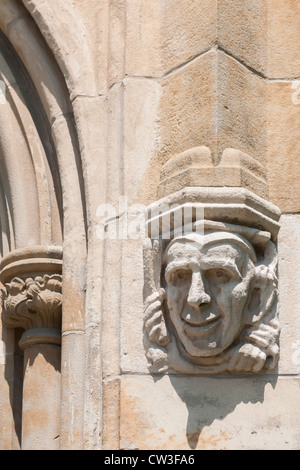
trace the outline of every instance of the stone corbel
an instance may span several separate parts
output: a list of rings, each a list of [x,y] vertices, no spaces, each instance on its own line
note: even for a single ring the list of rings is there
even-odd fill
[[[170,160],[163,169],[161,183],[158,189],[158,194],[169,193],[148,207],[148,236],[144,245],[144,343],[150,371],[154,373],[166,373],[170,371],[188,374],[255,373],[276,368],[279,356],[279,341],[280,327],[277,309],[277,258],[276,241],[279,229],[280,210],[257,193],[265,195],[267,188],[260,165],[238,151],[229,148],[223,155],[223,164],[213,167],[208,149],[201,147],[186,152]],[[217,184],[213,187],[203,184],[204,180]],[[226,186],[221,187],[222,175],[225,175]],[[207,171],[211,178],[205,180]]]

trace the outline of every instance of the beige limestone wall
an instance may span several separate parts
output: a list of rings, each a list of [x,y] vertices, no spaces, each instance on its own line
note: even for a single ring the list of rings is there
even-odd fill
[[[146,376],[128,376],[121,381],[121,432],[120,436],[121,448],[129,449],[190,450],[256,450],[267,449],[272,450],[297,449],[299,440],[299,426],[298,415],[293,411],[298,407],[299,393],[299,380],[292,378],[267,378],[261,377],[249,380],[241,378],[191,378],[170,376],[155,380]]]
[[[10,38],[33,78],[50,121],[59,159],[59,170],[63,180],[64,240],[65,253],[60,436],[60,446],[64,449],[259,449],[299,449],[299,360],[300,341],[298,272],[300,263],[299,232],[299,134],[300,106],[298,102],[300,1],[251,0],[246,2],[231,0],[100,0],[67,0],[64,4],[24,0],[20,2],[0,1],[5,25],[2,29]],[[218,164],[224,150],[229,147],[240,150],[260,163],[265,170],[267,182],[266,198],[278,206],[283,213],[278,243],[280,320],[282,327],[278,369],[266,375],[233,377],[205,377],[177,375],[156,376],[149,373],[143,342],[143,295],[144,281],[142,239],[100,240],[96,232],[103,214],[97,210],[102,203],[112,204],[116,211],[113,217],[121,221],[125,208],[135,204],[148,204],[157,200],[162,166],[175,155],[197,146],[207,146],[211,151],[214,164]],[[4,331],[0,338],[0,407],[6,411],[1,417],[0,448],[20,448],[16,428],[19,424],[18,408],[12,409],[12,384],[15,380],[12,332]],[[27,20],[16,21],[8,26],[27,7]],[[37,62],[31,60],[33,54],[43,58],[41,71]],[[220,185],[220,178],[214,178],[209,185]]]
[[[256,377],[194,377],[173,375],[165,376],[148,375],[142,335],[143,311],[143,274],[142,245],[139,240],[125,240],[120,244],[109,242],[111,252],[116,248],[115,259],[121,259],[119,311],[120,315],[120,376],[108,372],[104,386],[104,447],[108,449],[118,445],[126,449],[299,449],[299,418],[297,406],[299,384],[298,341],[299,336],[297,271],[299,263],[297,234],[299,203],[298,192],[299,108],[292,102],[293,85],[300,72],[296,59],[298,43],[294,40],[297,35],[298,2],[287,2],[285,15],[278,3],[255,1],[248,3],[220,1],[217,9],[203,1],[197,12],[202,20],[194,23],[195,13],[191,4],[186,1],[184,12],[173,8],[165,1],[160,20],[154,6],[145,19],[142,2],[128,18],[130,29],[126,51],[130,74],[124,82],[124,185],[122,189],[131,202],[149,203],[157,199],[156,191],[162,165],[173,156],[195,146],[206,145],[211,149],[214,161],[218,162],[224,149],[234,147],[253,157],[266,168],[269,200],[278,205],[283,213],[278,244],[280,317],[282,328],[280,339],[280,358],[278,369],[266,375],[261,374]],[[278,41],[278,23],[284,34],[286,15],[291,18],[290,40]],[[172,22],[178,26],[175,35],[168,39],[170,46],[166,49],[164,39]],[[110,396],[120,400],[119,414],[111,405]],[[118,270],[111,262],[107,279],[113,279]],[[135,51],[131,52],[131,36],[139,33]],[[200,36],[198,41],[190,42],[191,32]],[[218,22],[218,35],[212,33],[214,21]],[[169,16],[166,27],[163,14]],[[169,54],[177,50],[177,59]],[[120,419],[120,428],[115,424]]]
[[[143,352],[144,348],[141,336],[138,342],[138,328],[132,322],[132,314],[134,306],[130,300],[130,294],[122,312],[124,319],[121,330],[123,339],[121,354],[121,366],[122,374],[119,380],[120,394],[120,447],[127,449],[177,449],[214,450],[277,449],[295,450],[299,448],[299,416],[298,412],[300,363],[299,354],[299,291],[297,280],[299,246],[298,235],[299,215],[282,215],[280,236],[278,241],[279,261],[279,307],[282,329],[280,339],[280,357],[278,368],[273,372],[256,376],[243,376],[201,377],[173,374],[165,376],[148,374]],[[135,265],[135,277],[142,279],[142,265],[138,261],[142,254],[137,252],[135,258],[131,255]],[[133,283],[131,291],[136,287],[137,292],[142,289],[142,281]],[[141,326],[142,318],[141,313],[135,319]],[[142,310],[142,299],[140,298],[140,313]],[[118,384],[114,381],[114,390]]]

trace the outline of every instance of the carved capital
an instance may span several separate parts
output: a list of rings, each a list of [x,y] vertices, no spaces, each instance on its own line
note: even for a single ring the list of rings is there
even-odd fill
[[[61,275],[47,275],[23,279],[19,277],[14,278],[3,286],[1,290],[2,298],[2,316],[4,324],[10,328],[24,328],[25,330],[37,328],[50,328],[59,329],[61,326],[61,309],[62,297],[61,292],[62,282]]]

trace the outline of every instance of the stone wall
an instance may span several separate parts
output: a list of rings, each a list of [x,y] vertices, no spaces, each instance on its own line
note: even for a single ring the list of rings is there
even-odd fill
[[[0,332],[0,449],[16,449],[299,449],[300,314],[298,303],[300,171],[298,163],[300,118],[300,2],[296,0],[217,0],[80,0],[74,1],[0,0],[0,81],[4,84],[5,100],[0,100],[0,193],[2,313]],[[180,303],[165,275],[168,265],[167,254],[176,237],[173,232],[163,241],[161,224],[157,241],[145,237],[140,217],[147,207],[148,229],[155,221],[150,212],[164,202],[165,208],[157,214],[161,223],[172,204],[192,208],[193,231],[202,230],[194,248],[199,263],[190,268],[193,255],[187,253],[190,234],[169,252],[190,272],[185,284],[191,286],[194,273],[210,272],[205,287],[211,280],[210,307],[191,306],[187,314],[195,318],[182,336],[171,313]],[[238,292],[228,308],[242,320],[230,344],[218,352],[218,334],[214,332],[207,348],[200,342],[205,328],[221,310],[220,292]],[[207,268],[208,246],[216,242],[224,265]],[[223,271],[237,252],[243,285]],[[56,399],[48,403],[46,391],[48,384]],[[170,228],[183,228],[179,218]],[[188,351],[190,338],[197,346]],[[34,314],[40,315],[37,323],[31,322]],[[236,316],[228,326],[231,333]]]

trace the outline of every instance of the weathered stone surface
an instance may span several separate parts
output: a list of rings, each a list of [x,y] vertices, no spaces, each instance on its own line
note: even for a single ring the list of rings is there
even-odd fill
[[[16,319],[19,310],[10,297],[10,325],[4,321],[0,329],[0,448],[11,449],[162,449],[296,449],[299,445],[299,287],[299,190],[300,12],[298,0],[250,0],[245,2],[230,0],[52,0],[0,0],[0,254],[14,257],[19,246],[31,253],[39,242],[62,250],[62,329],[41,330],[45,325],[38,322],[33,329],[19,331]],[[259,352],[254,358],[262,368],[250,371],[248,347],[238,367],[217,376],[196,376],[175,366],[162,376],[149,372],[144,343],[145,327],[159,360],[160,346],[168,348],[170,336],[184,340],[190,355],[210,352],[221,343],[217,334],[208,349],[198,342],[194,350],[175,323],[161,326],[164,310],[180,311],[179,298],[171,285],[161,285],[166,271],[181,276],[170,268],[174,260],[190,265],[195,255],[198,260],[190,270],[192,286],[182,283],[181,292],[197,293],[195,278],[205,277],[202,248],[192,252],[192,245],[182,241],[171,244],[163,261],[155,249],[143,252],[141,221],[136,214],[162,196],[165,203],[196,204],[200,193],[206,213],[205,237],[212,251],[210,258],[216,265],[217,253],[227,267],[238,252],[237,265],[247,277],[246,254],[232,243],[243,242],[253,257],[247,268],[255,273],[249,284],[227,282],[228,296],[220,295],[220,283],[210,297],[243,317],[242,300],[255,298],[244,310],[254,312],[261,306],[259,293],[274,292],[264,297],[271,312],[276,298],[276,274],[278,278],[280,334],[264,323],[263,348],[272,349],[275,367],[280,352],[278,366],[269,370]],[[0,259],[0,280],[10,285],[9,294],[36,307],[32,313],[39,321],[45,307],[40,290],[31,289],[24,297],[27,276],[20,258],[9,267]],[[126,227],[112,239],[99,236],[102,229],[124,223]],[[216,227],[225,229],[228,240],[215,246],[211,244],[219,234]],[[32,256],[30,262],[34,272],[46,262],[43,256]],[[153,287],[158,289],[152,317],[147,316]],[[110,203],[110,220],[100,211]],[[277,273],[275,250],[265,251],[276,244],[279,258]],[[153,265],[144,272],[143,257]],[[226,333],[235,337],[232,320]],[[193,341],[200,330],[189,329]],[[218,283],[225,273],[217,271]],[[251,245],[256,242],[255,261]],[[235,293],[233,305],[227,299]],[[25,363],[24,384],[21,364]]]
[[[191,378],[187,381],[186,377],[169,376],[156,381],[150,376],[126,376],[121,380],[120,429],[120,441],[122,449],[197,450],[259,450],[263,449],[274,450],[296,450],[299,446],[299,378],[271,378],[263,377],[255,379],[237,378]]]
[[[267,131],[266,94],[265,84],[262,79],[236,60],[223,52],[219,52],[218,71],[218,101],[217,105],[218,113],[218,132],[219,154],[227,147],[231,147],[239,149],[257,160],[264,165],[266,164]]]
[[[300,14],[300,3],[296,0],[288,0],[283,3],[278,0],[267,0],[266,5],[268,10],[267,17],[267,30],[268,32],[266,46],[267,44],[267,76],[271,78],[289,79],[294,78],[299,78],[300,68]]]
[[[300,116],[299,83],[289,81],[267,82],[267,124],[268,138],[267,153],[268,165],[269,197],[272,202],[280,207],[283,212],[299,212],[300,208],[300,187],[299,183],[300,171],[298,160],[300,149],[300,126],[299,128]],[[292,87],[294,83],[297,87]]]
[[[126,73],[139,76],[161,76],[208,50],[216,43],[217,35],[216,27],[217,21],[217,2],[213,0],[201,0],[196,3],[192,0],[180,0],[175,3],[171,1],[153,0],[150,5],[147,0],[132,0],[127,3],[127,26]]]
[[[103,386],[103,413],[104,417],[103,424],[103,438],[102,440],[103,450],[119,449],[120,443],[119,435],[120,431],[120,414],[119,410],[120,402],[120,379],[115,379],[113,380],[105,380]]]
[[[267,78],[284,79],[299,78],[300,62],[299,55],[300,51],[299,40],[300,31],[299,2],[295,0],[288,0],[284,3],[279,0],[251,0],[245,3],[232,0],[220,0],[218,5],[219,42],[221,47],[242,62]]]
[[[58,404],[60,401],[60,346],[38,344],[30,347],[26,350],[24,368],[23,406],[22,415],[22,450],[59,450],[59,422],[60,408]]]
[[[123,174],[118,173],[120,177],[120,194],[126,196],[129,206],[136,202],[140,202],[144,197],[148,197],[153,191],[151,180],[145,176],[150,167],[152,172],[159,171],[159,167],[153,160],[159,151],[161,138],[159,125],[160,119],[160,113],[159,109],[160,105],[161,89],[160,85],[155,81],[147,79],[132,79],[128,78],[124,80],[124,95],[123,110],[124,128],[123,141],[122,160],[120,164],[123,169]],[[141,183],[145,181],[145,186]]]
[[[23,358],[19,349],[16,355],[14,340],[15,331],[3,329],[1,324],[0,328],[2,341],[0,341],[0,375],[6,379],[0,381],[0,396],[1,416],[0,439],[0,450],[20,450],[21,445],[20,438],[22,415],[22,387],[23,365]]]
[[[300,300],[300,294],[298,281],[299,275],[299,263],[295,262],[299,255],[300,247],[299,235],[300,219],[299,214],[287,214],[282,216],[281,221],[281,228],[278,241],[279,259],[278,275],[280,280],[279,287],[279,308],[282,327],[280,338],[281,352],[279,366],[279,373],[284,374],[299,374],[300,370],[300,314],[299,310]]]
[[[135,371],[143,372],[147,370],[147,365],[143,345],[142,331],[143,305],[143,289],[144,285],[143,266],[143,258],[141,240],[128,239],[124,241],[123,245],[122,254],[123,264],[121,286],[122,286],[121,295],[121,366],[121,370],[123,373]],[[136,320],[132,321],[133,316]],[[134,265],[134,273],[132,268]]]
[[[63,5],[57,4],[53,1],[51,6],[47,3],[34,0],[27,0],[24,4],[43,33],[44,38],[49,46],[64,76],[72,100],[79,95],[87,95],[94,96],[97,94],[96,83],[96,71],[94,53],[91,40],[93,36],[93,26],[91,21],[90,27],[87,29],[82,16],[77,14],[77,9],[70,0],[66,0]],[[35,25],[28,22],[31,33]],[[26,29],[21,27],[21,32],[26,34]],[[66,16],[69,20],[67,24],[63,21]],[[19,31],[19,26],[16,27],[17,31]],[[30,40],[30,33],[27,39]],[[45,86],[45,91],[49,88]]]
[[[101,331],[102,335],[102,347],[106,352],[102,362],[102,371],[105,377],[116,376],[120,374],[120,337],[121,333],[120,329],[121,301],[121,278],[122,274],[120,268],[120,259],[122,259],[122,242],[119,240],[105,240],[105,249],[107,260],[103,268],[103,274],[105,281],[102,294],[102,306],[103,326]],[[126,345],[125,350],[127,346],[127,341],[123,339]],[[128,324],[129,319],[126,315],[127,323]],[[130,266],[125,266],[125,271]],[[124,337],[127,338],[127,330]]]
[[[65,450],[71,448],[78,450],[83,448],[83,410],[81,404],[85,395],[85,386],[84,382],[85,370],[85,359],[82,354],[86,339],[83,331],[73,331],[63,333],[62,340],[62,348],[64,352],[62,356],[62,368],[64,372],[61,377],[61,396],[60,400],[61,408],[61,413],[65,416],[65,420],[60,419],[60,449]],[[73,423],[72,428],[67,424],[71,422]]]
[[[161,0],[153,0],[150,5],[146,0],[132,0],[127,2],[126,36],[127,40],[126,57],[126,73],[130,75],[143,76],[153,76],[160,72],[160,43],[161,25],[160,8]]]
[[[201,0],[196,4],[191,0],[180,0],[175,3],[171,0],[161,2],[161,15],[162,19],[161,28],[161,44],[162,70],[165,72],[173,69],[202,53],[207,51],[216,44],[217,38],[217,14],[218,6],[216,0]]]
[[[220,0],[218,3],[218,25],[219,43],[221,48],[240,61],[258,72],[266,74],[268,57],[267,53],[268,41],[268,25],[267,4],[267,0],[251,0],[246,3],[233,0]]]
[[[217,113],[217,84],[218,62],[218,52],[214,51],[206,54],[174,72],[161,82],[162,92],[160,107],[160,158],[165,162],[170,156],[175,155],[191,148],[203,145],[209,147],[212,151],[213,155],[216,155],[217,143],[217,131],[216,127]]]

